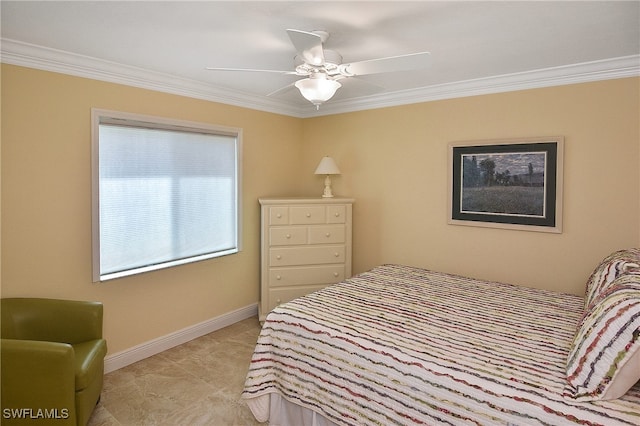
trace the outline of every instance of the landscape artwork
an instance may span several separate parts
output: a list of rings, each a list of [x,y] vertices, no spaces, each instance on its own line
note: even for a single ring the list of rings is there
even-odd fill
[[[450,144],[450,174],[451,190],[449,223],[554,232],[560,232],[561,215],[561,181],[562,138],[552,138],[534,139],[530,138],[522,141],[481,141]]]
[[[529,153],[514,153],[474,154],[462,155],[462,173],[461,208],[462,212],[513,215],[543,217],[545,212],[544,204],[546,157],[546,152],[531,152]]]

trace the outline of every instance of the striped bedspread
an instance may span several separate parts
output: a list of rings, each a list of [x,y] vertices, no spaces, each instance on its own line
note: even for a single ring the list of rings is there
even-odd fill
[[[565,383],[565,362],[584,304],[582,297],[473,279],[398,265],[383,265],[338,284],[277,307],[266,319],[252,359],[242,398],[251,399],[273,393],[280,394],[284,399],[317,412],[334,423],[344,425],[410,425],[471,424],[496,425],[574,424],[599,425],[640,424],[640,385],[636,385],[622,399],[585,403],[566,400],[562,396]]]

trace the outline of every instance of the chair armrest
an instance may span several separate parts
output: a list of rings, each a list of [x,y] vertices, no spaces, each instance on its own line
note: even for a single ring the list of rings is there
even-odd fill
[[[38,416],[38,410],[47,410],[39,413],[55,419],[56,425],[75,424],[75,388],[74,351],[70,344],[24,340],[1,339],[0,344],[1,362],[0,367],[1,379],[2,424],[18,421],[18,416]]]
[[[2,337],[11,339],[61,342],[73,344],[102,338],[103,312],[102,302],[92,302],[52,299],[30,298],[5,298],[0,301],[1,305],[0,309]]]

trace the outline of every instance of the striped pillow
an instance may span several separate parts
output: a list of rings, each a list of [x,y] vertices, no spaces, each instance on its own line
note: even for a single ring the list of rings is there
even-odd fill
[[[640,271],[640,248],[629,248],[631,249],[620,250],[613,253],[603,259],[593,272],[587,281],[585,299],[585,309],[588,309],[601,292],[617,278],[621,275],[627,272]]]
[[[605,400],[619,398],[640,379],[640,274],[627,273],[614,280],[593,302],[582,317],[567,360],[567,384],[563,392],[564,397],[579,401]]]

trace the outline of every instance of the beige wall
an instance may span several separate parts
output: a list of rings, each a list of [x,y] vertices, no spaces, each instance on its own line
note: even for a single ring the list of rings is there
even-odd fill
[[[256,302],[258,297],[259,245],[258,196],[321,195],[323,178],[312,175],[321,155],[334,155],[343,173],[334,180],[335,194],[354,196],[354,269],[357,273],[382,262],[399,262],[480,277],[578,293],[595,262],[613,249],[640,244],[640,191],[639,78],[433,102],[304,120],[123,86],[18,67],[2,65],[2,296],[35,296],[98,300],[105,303],[105,334],[112,354]],[[91,284],[90,108],[95,107],[244,128],[244,251],[240,254],[97,284]],[[561,235],[446,225],[446,148],[448,141],[559,134],[565,136],[565,178],[564,231]]]
[[[115,353],[150,340],[252,304],[258,300],[259,252],[259,212],[257,198],[264,195],[286,195],[294,191],[299,170],[301,123],[298,119],[86,79],[10,66],[2,66],[2,297],[27,296],[52,297],[103,301],[105,308],[104,332],[109,344],[109,353]],[[239,254],[97,284],[92,283],[91,258],[91,226],[90,111],[93,107],[175,118],[243,128],[244,250]]]
[[[311,169],[322,155],[333,155],[343,174],[334,180],[334,194],[354,196],[354,271],[359,272],[381,263],[397,262],[517,284],[582,294],[585,280],[601,258],[615,249],[640,245],[640,138],[639,79],[634,78],[448,100],[309,119],[304,122],[304,146],[305,169]],[[453,141],[555,135],[565,136],[564,189],[564,233],[558,234],[479,228],[447,224],[447,144]],[[306,190],[318,192],[318,182],[313,182]]]

